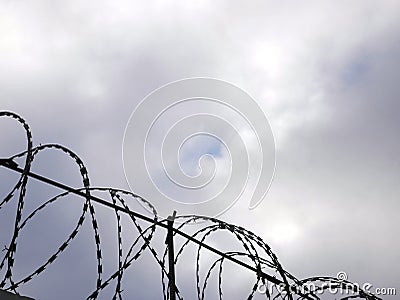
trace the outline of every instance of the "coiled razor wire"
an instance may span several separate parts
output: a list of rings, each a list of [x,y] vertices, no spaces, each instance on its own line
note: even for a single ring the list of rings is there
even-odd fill
[[[150,253],[160,268],[163,299],[170,299],[168,291],[168,277],[167,263],[168,247],[166,246],[160,251],[153,241],[156,231],[166,227],[167,219],[158,219],[156,209],[150,202],[131,192],[119,189],[91,186],[87,170],[82,160],[70,149],[58,144],[47,144],[34,147],[29,126],[25,120],[13,112],[1,111],[0,116],[16,120],[23,128],[26,135],[26,150],[22,152],[0,160],[2,166],[16,170],[17,166],[16,159],[24,159],[24,167],[19,170],[21,174],[17,182],[0,202],[0,211],[10,201],[17,201],[15,220],[11,239],[0,261],[0,271],[4,272],[4,277],[0,279],[0,289],[19,294],[18,289],[38,277],[52,264],[57,262],[76,237],[89,214],[96,249],[95,253],[97,262],[97,277],[93,292],[81,297],[88,299],[97,299],[105,288],[113,283],[115,287],[112,299],[123,299],[123,280],[126,269],[134,267],[133,263],[146,251]],[[332,289],[344,289],[348,294],[340,299],[380,299],[375,295],[362,289],[356,284],[341,278],[327,277],[314,277],[303,279],[298,279],[283,268],[277,257],[267,243],[258,236],[245,228],[231,224],[215,218],[193,215],[176,217],[180,224],[174,229],[173,234],[176,249],[174,262],[177,268],[184,253],[192,241],[196,242],[194,279],[195,279],[197,299],[205,299],[211,292],[210,282],[215,276],[217,283],[216,293],[218,299],[223,299],[224,268],[226,261],[241,262],[250,261],[254,277],[254,283],[250,288],[246,299],[252,299],[261,286],[266,299],[320,299]],[[37,214],[44,211],[51,205],[73,193],[84,196],[85,200],[77,222],[71,233],[45,262],[25,276],[17,279],[14,274],[15,256],[18,249],[18,239],[22,231]],[[45,150],[61,151],[77,165],[82,182],[82,188],[74,190],[70,189],[47,200],[23,219],[23,212],[26,199],[27,184],[32,175],[31,166],[36,156]],[[118,244],[117,259],[118,265],[108,278],[103,278],[103,263],[102,248],[93,192],[107,193],[111,201],[108,206],[113,207],[117,226],[117,238]],[[221,232],[234,238],[237,242],[236,248],[223,252],[213,248],[206,243]],[[122,234],[123,228],[121,218],[122,212],[129,216],[133,229],[137,232],[137,236],[130,245],[127,252],[123,251],[124,240]],[[126,198],[132,198],[144,205],[152,214],[152,218],[142,217],[151,224],[142,226],[137,214],[130,210]],[[203,262],[203,251],[213,250],[218,256]],[[175,292],[178,299],[185,299],[176,282]],[[193,231],[193,227],[197,229],[189,235],[183,232],[186,229]]]

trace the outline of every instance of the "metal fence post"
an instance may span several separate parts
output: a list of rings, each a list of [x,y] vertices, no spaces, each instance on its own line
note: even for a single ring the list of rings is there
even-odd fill
[[[175,260],[174,249],[173,232],[173,228],[174,220],[176,216],[176,211],[174,211],[172,215],[168,217],[167,223],[168,225],[167,238],[166,243],[167,241],[168,252],[169,270],[168,268],[169,276],[169,288],[170,300],[176,300],[176,294],[175,273]]]

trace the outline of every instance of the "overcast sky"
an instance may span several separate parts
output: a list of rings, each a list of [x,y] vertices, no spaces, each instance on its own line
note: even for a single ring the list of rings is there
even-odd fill
[[[233,83],[253,96],[268,118],[276,141],[276,173],[267,197],[255,210],[248,210],[248,199],[241,199],[220,218],[245,227],[261,236],[273,249],[286,269],[300,278],[317,275],[335,276],[339,271],[345,271],[351,281],[362,283],[369,281],[376,287],[396,287],[400,293],[398,262],[400,258],[399,220],[400,168],[399,114],[400,74],[400,2],[396,0],[312,1],[254,1],[245,3],[236,1],[75,1],[0,1],[0,110],[12,110],[24,117],[32,128],[35,143],[61,143],[76,152],[86,162],[93,185],[128,189],[122,165],[122,141],[127,122],[136,105],[153,90],[169,82],[189,77],[213,77]],[[20,291],[35,298],[50,299],[61,292],[59,299],[81,298],[75,293],[92,291],[96,276],[83,267],[72,269],[66,262],[79,261],[81,266],[95,254],[93,245],[86,247],[82,238],[53,270],[54,282],[39,279]],[[127,298],[161,299],[158,269],[152,259],[144,259],[133,274]],[[73,166],[59,154],[41,155],[33,170],[77,186],[79,178]],[[23,150],[23,133],[14,123],[1,120],[0,157]],[[46,234],[55,238],[50,244],[56,250],[59,232],[68,231],[80,214],[73,214],[72,204],[55,209],[51,229]],[[22,235],[30,252],[35,239],[47,247],[46,240],[34,228]],[[18,274],[25,274],[47,255],[37,254],[33,260],[26,259]],[[33,184],[28,201],[45,196],[49,191]],[[0,187],[5,187],[10,174],[2,170]],[[185,157],[190,167],[200,155],[194,150],[193,159]],[[1,246],[8,230],[0,229]],[[109,216],[99,209],[105,225]],[[112,249],[113,237],[106,237],[107,243]]]

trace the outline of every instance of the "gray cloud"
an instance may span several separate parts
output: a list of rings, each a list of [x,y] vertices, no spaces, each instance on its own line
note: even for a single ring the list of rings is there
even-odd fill
[[[190,4],[158,2],[151,4],[127,1],[115,3],[108,1],[73,1],[3,2],[0,16],[0,109],[12,110],[24,116],[32,126],[35,143],[59,142],[75,150],[88,165],[93,184],[127,188],[121,164],[121,146],[123,133],[130,114],[139,101],[154,89],[170,81],[192,76],[211,76],[233,82],[253,95],[269,118],[277,141],[278,161],[276,177],[266,200],[252,212],[247,210],[247,200],[241,199],[222,219],[240,224],[259,234],[272,245],[285,267],[297,276],[333,275],[342,270],[348,272],[350,279],[358,282],[371,281],[376,286],[400,288],[396,280],[400,275],[394,263],[399,258],[398,205],[399,160],[398,119],[399,22],[400,6],[397,1],[371,1],[344,3],[333,1],[309,1],[305,4],[266,2],[243,4],[229,2]],[[79,297],[78,292],[93,289],[95,277],[86,275],[95,269],[94,246],[87,246],[88,227],[85,233],[58,267],[26,289],[26,294],[47,300],[61,292],[66,299]],[[129,274],[126,290],[141,298],[160,298],[159,273],[154,261],[147,257],[136,266],[145,275]],[[76,172],[56,156],[46,161],[44,155],[35,170],[78,185]],[[23,150],[22,135],[7,123],[6,131],[1,127],[1,155],[8,156],[13,149]],[[63,230],[71,216],[66,213],[65,217],[54,220],[44,218],[58,230]],[[112,231],[104,229],[106,249],[114,248]],[[31,190],[33,199],[46,193],[38,186]],[[66,289],[64,278],[71,278],[74,289]],[[22,260],[29,266],[38,260],[36,256]],[[36,234],[33,227],[26,237],[27,242]],[[10,174],[2,172],[1,187],[7,186],[2,179]],[[182,286],[192,286],[186,280],[182,278]],[[107,213],[102,212],[100,216],[107,220]],[[148,285],[152,288],[139,288]]]

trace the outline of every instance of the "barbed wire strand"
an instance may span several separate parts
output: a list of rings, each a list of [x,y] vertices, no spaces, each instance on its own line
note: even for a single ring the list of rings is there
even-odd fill
[[[105,187],[91,187],[86,167],[78,155],[66,147],[58,144],[47,144],[33,147],[32,134],[28,124],[23,118],[12,112],[0,111],[0,117],[10,118],[18,122],[23,127],[26,137],[26,150],[8,158],[0,159],[0,165],[21,174],[17,182],[0,202],[0,210],[17,196],[17,205],[12,236],[8,246],[3,250],[4,254],[0,263],[0,271],[4,270],[5,274],[0,283],[1,288],[18,294],[18,289],[40,275],[52,264],[59,260],[60,255],[66,250],[79,233],[89,213],[95,245],[97,266],[96,270],[97,276],[94,290],[86,299],[97,299],[101,292],[112,282],[116,283],[112,299],[123,299],[123,280],[125,272],[147,249],[160,267],[163,298],[168,300],[169,296],[165,281],[170,276],[166,268],[166,260],[168,249],[164,244],[161,257],[152,243],[157,228],[168,229],[167,219],[158,220],[156,208],[148,201],[129,191]],[[213,271],[218,267],[217,278],[217,291],[219,299],[223,299],[223,271],[225,262],[229,261],[240,267],[250,270],[255,276],[254,282],[246,299],[252,299],[261,284],[265,289],[266,299],[320,299],[320,295],[330,287],[344,289],[353,293],[340,299],[380,299],[375,295],[363,290],[355,283],[332,277],[312,277],[300,280],[283,268],[275,254],[266,242],[252,232],[242,227],[227,223],[219,219],[194,215],[187,216],[176,216],[182,224],[172,228],[174,241],[178,236],[184,239],[173,259],[176,267],[190,243],[197,243],[195,276],[197,299],[205,299]],[[42,264],[19,280],[15,280],[13,275],[19,235],[33,219],[51,205],[66,198],[70,195],[77,195],[85,199],[78,221],[68,236],[54,252]],[[77,165],[83,186],[77,189],[32,172],[31,167],[36,156],[45,150],[56,150],[66,154]],[[95,203],[111,208],[116,219],[117,239],[117,269],[103,281],[103,256],[99,225],[94,205]],[[63,192],[50,198],[42,203],[23,219],[23,213],[29,178],[35,179],[63,190]],[[242,250],[222,252],[206,243],[214,234],[226,231],[232,235]],[[121,214],[126,214],[130,219],[138,235],[133,241],[125,255],[123,249],[124,242]],[[124,197],[131,197],[146,207],[153,217],[148,217],[131,210]],[[203,248],[216,255],[202,277],[201,269],[203,265],[201,260]],[[94,192],[108,193],[111,202],[93,195]],[[201,227],[190,234],[183,231],[194,223]],[[24,165],[21,169],[14,160],[24,159]],[[180,290],[175,286],[176,296],[183,300]],[[138,220],[150,223],[147,227],[142,227]],[[244,262],[243,259],[250,260],[253,265]],[[266,273],[263,269],[268,269],[273,275]],[[311,282],[315,288],[310,288]]]

